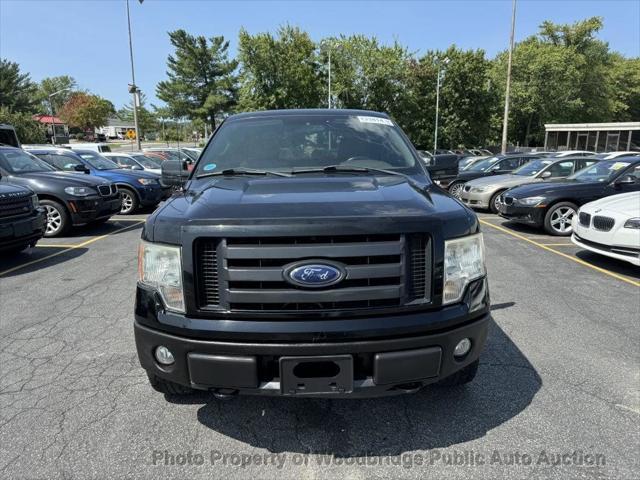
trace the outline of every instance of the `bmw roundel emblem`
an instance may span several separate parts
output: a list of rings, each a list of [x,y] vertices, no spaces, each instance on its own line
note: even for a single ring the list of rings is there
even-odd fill
[[[336,263],[323,261],[306,261],[304,262],[297,262],[286,267],[283,272],[285,280],[294,285],[306,287],[316,288],[329,286],[337,283],[344,279],[345,275],[345,268]]]

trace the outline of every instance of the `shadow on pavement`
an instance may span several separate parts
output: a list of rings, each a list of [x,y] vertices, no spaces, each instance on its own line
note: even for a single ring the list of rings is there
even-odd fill
[[[581,250],[576,253],[576,257],[594,266],[625,276],[638,280],[640,280],[640,268],[635,266],[630,263],[608,257],[586,250]]]
[[[208,394],[179,398],[167,396],[167,400],[176,403],[205,404],[198,410],[197,418],[205,426],[253,447],[264,448],[272,452],[289,452],[329,454],[339,457],[348,457],[368,455],[396,455],[410,451],[446,447],[483,437],[487,432],[508,421],[526,409],[541,386],[541,380],[533,367],[518,348],[492,320],[485,352],[482,357],[478,375],[474,381],[466,386],[450,388],[430,386],[416,394],[375,399],[332,400],[254,397],[238,397],[229,402],[219,402]]]
[[[65,247],[52,247],[42,248],[36,247],[20,253],[14,253],[8,256],[0,256],[0,278],[5,278],[17,276],[55,266],[62,263],[78,257],[86,253],[89,248],[78,248],[68,249]],[[26,264],[27,265],[14,271],[4,274],[2,272]],[[52,255],[52,257],[45,260],[39,260]],[[37,261],[35,264],[28,265],[32,261]]]
[[[97,236],[122,233],[142,228],[144,224],[144,220],[140,219],[139,223],[132,221],[124,221],[120,222],[116,219],[111,219],[113,220],[104,223],[90,224],[83,226],[75,227],[71,229],[65,234],[64,238],[92,237]],[[59,240],[57,237],[48,239],[54,242]],[[125,230],[121,230],[124,228],[128,228]]]

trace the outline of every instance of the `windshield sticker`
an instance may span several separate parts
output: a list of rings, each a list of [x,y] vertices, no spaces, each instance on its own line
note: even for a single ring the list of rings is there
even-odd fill
[[[393,122],[390,120],[386,118],[375,117],[369,116],[357,116],[358,120],[362,123],[370,123],[384,125],[393,126]]]
[[[629,165],[629,163],[623,162],[615,162],[610,168],[610,170],[616,171],[625,167]]]
[[[203,168],[204,171],[210,171],[214,170],[217,166],[217,164],[213,163],[208,163],[210,164],[206,164]]]

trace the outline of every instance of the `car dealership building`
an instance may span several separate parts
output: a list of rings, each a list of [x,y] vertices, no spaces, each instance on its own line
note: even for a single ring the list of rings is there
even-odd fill
[[[597,152],[622,151],[640,151],[640,122],[614,122],[610,123],[555,124],[545,124],[545,142],[544,149],[551,151],[574,150],[588,150]]]

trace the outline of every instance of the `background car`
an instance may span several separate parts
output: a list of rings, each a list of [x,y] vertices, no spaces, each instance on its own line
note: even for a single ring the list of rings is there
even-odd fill
[[[544,228],[550,235],[567,236],[572,233],[572,222],[579,206],[597,199],[625,192],[640,191],[640,157],[623,157],[616,160],[600,161],[570,176],[565,181],[530,184],[510,189],[498,197],[498,209],[501,216],[510,220]]]
[[[489,158],[488,156],[483,155],[481,156],[472,156],[460,158],[458,162],[458,170],[459,172],[470,167],[472,165],[482,160]]]
[[[142,171],[133,171],[120,168],[117,164],[97,153],[89,150],[51,149],[35,149],[30,151],[57,170],[76,173],[80,170],[84,170],[92,175],[104,178],[115,184],[122,197],[121,214],[126,215],[133,214],[141,206],[154,207],[161,201],[169,196],[171,190],[163,188],[160,184],[159,175]]]
[[[592,202],[582,206],[573,220],[573,229],[572,242],[582,248],[605,256],[614,258],[640,266],[640,191],[612,196]]]
[[[640,156],[640,152],[636,151],[618,151],[614,152],[610,152],[600,153],[593,156],[603,160],[607,160],[614,159],[620,157],[636,156]]]
[[[549,152],[544,155],[549,158],[555,158],[576,157],[581,157],[579,156],[587,157],[594,156],[595,152],[591,151],[575,150],[565,150],[567,151],[553,152]]]
[[[28,187],[38,195],[39,203],[46,211],[47,216],[46,237],[61,235],[71,227],[96,222],[104,222],[113,215],[119,213],[122,202],[116,185],[102,178],[89,175],[58,172],[47,163],[25,151],[17,148],[0,146],[0,181]]]
[[[592,158],[575,157],[558,159],[548,158],[542,158],[529,161],[510,174],[490,176],[469,181],[465,184],[460,196],[461,200],[471,208],[489,209],[494,213],[498,212],[498,196],[510,188],[525,184],[564,178],[583,168],[599,161],[600,160]]]
[[[44,209],[38,205],[38,198],[34,191],[27,187],[8,183],[0,182],[0,254],[21,251],[28,247],[34,247],[39,239],[44,235],[46,224],[46,214]]]
[[[61,146],[75,150],[89,150],[94,151],[100,153],[107,152],[111,152],[111,149],[109,145],[105,143],[76,143],[72,144],[66,144]]]
[[[122,168],[134,170],[142,170],[156,174],[161,176],[161,170],[160,163],[153,158],[148,156],[141,152],[132,152],[124,153],[119,152],[115,153],[104,153],[103,156],[115,162]]]
[[[190,163],[194,163],[198,159],[199,154],[182,148],[164,148],[158,147],[156,148],[146,148],[142,150],[144,154],[151,153],[158,154],[162,156],[166,159],[173,160],[179,160],[186,161]]]
[[[466,182],[479,178],[491,175],[497,175],[510,173],[531,160],[539,158],[540,154],[518,153],[513,154],[499,155],[491,157],[475,163],[462,171],[459,171],[457,176],[452,180],[448,186],[449,192],[458,199],[460,197],[463,187]]]

